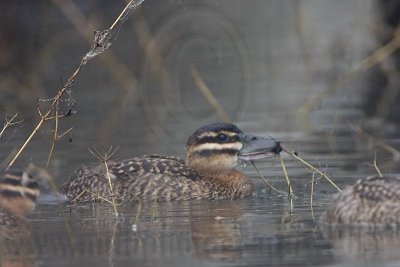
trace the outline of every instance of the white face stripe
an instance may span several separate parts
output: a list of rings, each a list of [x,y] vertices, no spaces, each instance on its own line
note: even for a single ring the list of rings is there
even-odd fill
[[[230,137],[237,136],[238,134],[233,132],[225,131],[220,131],[218,132],[205,132],[201,134],[198,136],[199,138],[206,137],[215,137],[219,135],[220,134],[224,134]]]
[[[237,142],[233,143],[225,143],[221,144],[217,143],[206,143],[195,146],[190,148],[190,150],[192,153],[194,152],[206,150],[219,150],[228,149],[235,150],[239,151],[243,146],[244,145],[240,142]]]
[[[39,195],[39,191],[37,189],[33,189],[21,186],[16,186],[5,184],[0,184],[0,190],[6,191],[10,191],[19,192],[22,196],[26,193],[29,193],[33,195],[38,196]]]

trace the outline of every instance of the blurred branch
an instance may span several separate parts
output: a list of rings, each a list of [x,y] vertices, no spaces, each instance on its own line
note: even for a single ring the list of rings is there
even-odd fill
[[[210,105],[216,112],[221,119],[226,122],[230,122],[231,120],[230,116],[228,115],[222,106],[212,92],[208,87],[204,81],[200,76],[197,71],[195,67],[192,65],[190,69],[191,74],[194,81],[197,87],[206,99]]]
[[[366,132],[361,128],[357,126],[350,124],[350,126],[353,130],[356,133],[361,137],[368,140],[368,141],[372,142],[378,147],[388,152],[392,153],[395,161],[400,160],[400,151],[390,146],[389,145],[368,133]]]
[[[341,76],[328,86],[328,88],[323,92],[318,94],[311,98],[305,103],[301,107],[304,113],[310,112],[315,105],[320,102],[325,95],[328,95],[334,92],[341,86],[355,77],[361,73],[382,62],[395,52],[400,48],[400,27],[398,27],[395,32],[393,39],[385,45],[377,49],[369,56],[363,60],[354,68]]]
[[[398,85],[400,81],[400,74],[398,70],[396,65],[395,58],[390,58],[380,64],[382,71],[386,77],[387,81],[387,85],[383,92],[377,105],[376,112],[377,116],[384,118],[390,113],[390,107],[396,104],[397,97],[400,93]]]

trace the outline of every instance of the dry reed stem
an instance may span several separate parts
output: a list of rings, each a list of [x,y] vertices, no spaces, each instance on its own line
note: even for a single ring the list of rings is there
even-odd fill
[[[143,0],[131,0],[125,7],[123,10],[114,22],[109,29],[110,30],[111,30],[116,27],[118,23],[119,25],[118,27],[120,28],[130,14],[145,1]]]
[[[112,106],[116,107],[106,114],[102,122],[98,127],[101,134],[99,136],[100,141],[105,140],[109,137],[111,131],[120,128],[121,122],[126,114],[123,110],[134,106],[139,100],[139,82],[128,67],[119,58],[111,49],[108,52],[103,54],[99,59],[114,79],[117,88],[119,88],[110,100]],[[91,34],[95,28],[93,21],[94,20],[89,18],[80,10],[78,5],[73,1],[53,0],[54,3],[75,28],[82,38],[84,38],[88,43],[92,43],[93,39]],[[113,29],[118,32],[121,26]],[[137,1],[131,3],[134,5]]]
[[[368,140],[368,141],[372,142],[378,147],[388,152],[392,153],[395,161],[400,160],[400,151],[380,140],[374,136],[366,132],[361,128],[357,126],[350,124],[350,126],[353,130],[356,133],[361,137]]]
[[[115,198],[113,190],[111,175],[110,174],[107,161],[115,154],[119,147],[117,147],[113,152],[113,148],[114,147],[110,146],[109,150],[102,155],[100,153],[94,146],[92,151],[90,148],[88,148],[89,152],[97,158],[105,165],[107,178],[108,179],[111,195],[111,202],[113,206],[115,212],[115,216],[118,216],[118,213],[116,205]]]
[[[95,196],[99,199],[109,203],[111,204],[113,203],[109,200],[101,196],[97,193],[87,190],[84,190],[73,199],[72,198],[71,202],[75,202],[78,199],[84,194],[87,193],[91,194]]]
[[[16,112],[9,120],[6,116],[5,123],[4,122],[3,127],[1,131],[0,132],[0,140],[1,138],[4,133],[6,129],[16,124],[18,124],[23,122],[23,120],[15,121],[16,117],[18,116],[18,112]]]
[[[293,152],[288,151],[286,150],[282,150],[284,151],[302,163],[308,167],[308,168],[314,172],[318,173],[322,177],[326,179],[336,190],[340,192],[341,190],[326,174],[322,172],[318,169],[313,166],[309,163],[304,160],[300,157],[298,156]]]
[[[140,0],[139,3],[135,0],[131,0],[126,6],[124,10],[120,14],[109,29],[101,31],[97,31],[94,37],[93,43],[91,48],[82,58],[78,67],[68,79],[65,85],[59,90],[57,94],[54,98],[48,110],[43,115],[39,109],[40,120],[34,129],[8,165],[7,168],[11,167],[15,162],[25,148],[32,139],[37,132],[42,126],[44,122],[51,119],[56,119],[60,116],[49,117],[54,108],[58,105],[60,100],[67,90],[69,90],[74,84],[77,76],[80,72],[83,67],[87,62],[103,52],[109,48],[115,40],[110,37],[116,38],[117,32],[120,29],[115,29],[115,25],[119,23],[120,26],[141,2],[142,3],[145,0]]]
[[[286,182],[288,187],[288,194],[290,198],[293,194],[293,192],[290,180],[288,176],[287,170],[283,160],[281,156],[279,156],[280,161],[281,163],[282,169],[284,173]]]
[[[57,137],[56,141],[60,140],[60,139],[73,130],[73,127],[70,128],[63,133]]]
[[[108,165],[106,161],[104,161],[104,164],[106,168],[107,177],[109,182],[109,185],[112,197],[112,202],[116,217],[117,215],[118,217],[118,213],[115,201],[115,197],[113,191],[111,179],[109,170]]]
[[[252,165],[255,169],[260,179],[268,186],[274,191],[278,193],[286,195],[287,193],[283,191],[279,190],[270,184],[265,178],[259,171],[254,162],[252,160]]]
[[[208,87],[202,78],[201,78],[196,69],[192,64],[190,68],[190,69],[192,77],[197,87],[203,95],[210,105],[216,112],[219,117],[225,122],[231,122],[231,118],[230,117],[219,102],[212,92]]]
[[[380,170],[377,165],[377,161],[376,154],[375,152],[374,158],[374,162],[373,163],[376,170],[380,177],[384,177],[383,176]]]

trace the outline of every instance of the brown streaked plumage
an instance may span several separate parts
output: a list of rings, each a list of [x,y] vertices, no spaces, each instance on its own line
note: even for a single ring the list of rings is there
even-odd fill
[[[39,186],[37,182],[41,180],[45,182],[50,181],[51,177],[47,171],[30,163],[24,171],[5,171],[1,173],[0,182],[0,237],[9,237],[15,230],[19,234],[30,227],[26,220],[26,216],[32,211],[33,211],[36,205],[36,201],[40,194]]]
[[[332,224],[357,225],[367,226],[396,227],[400,226],[400,177],[389,176],[383,177],[374,176],[358,180],[355,184],[346,188],[336,196],[333,203],[321,216],[321,222]]]
[[[187,154],[186,161],[176,157],[155,155],[147,155],[117,162],[107,162],[108,168],[111,179],[115,199],[119,202],[138,200],[153,200],[162,201],[196,199],[207,199],[240,198],[250,195],[253,191],[253,184],[250,178],[233,168],[240,159],[250,160],[254,157],[260,158],[272,154],[278,154],[281,150],[280,144],[271,138],[261,137],[245,134],[233,124],[223,123],[215,123],[199,128],[188,138],[186,149]],[[74,172],[72,176],[62,187],[61,191],[72,200],[78,202],[95,201],[101,198],[111,199],[111,193],[105,164],[101,164],[93,167],[84,166]]]

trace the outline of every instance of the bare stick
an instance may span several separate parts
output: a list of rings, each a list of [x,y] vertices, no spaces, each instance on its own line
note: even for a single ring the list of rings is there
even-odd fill
[[[47,112],[43,114],[39,111],[41,119],[40,120],[34,129],[21,147],[8,165],[7,169],[12,166],[34,136],[41,127],[45,121],[49,120],[51,112],[54,108],[59,102],[62,97],[74,84],[77,76],[80,72],[83,67],[87,62],[103,52],[108,49],[116,38],[111,38],[116,36],[121,25],[125,22],[128,17],[144,0],[131,0],[117,18],[108,30],[96,31],[91,49],[83,56],[79,65],[73,73],[68,79],[66,83],[58,92],[49,108]],[[55,119],[57,119],[59,115],[55,115]],[[116,25],[119,25],[119,27],[115,28]],[[51,153],[49,157],[50,159]]]
[[[73,127],[71,127],[71,128],[65,131],[65,132],[58,136],[56,140],[59,140],[60,139],[67,134],[73,130]]]
[[[82,196],[83,194],[88,193],[93,195],[97,197],[97,198],[109,203],[111,204],[113,203],[109,200],[103,197],[96,193],[86,190],[84,190],[73,199],[72,198],[71,202],[74,202]]]
[[[79,199],[84,193],[89,193],[87,192],[89,191],[85,190],[83,191],[76,196],[75,198],[71,200],[72,203]]]
[[[112,197],[112,202],[116,217],[117,215],[118,217],[118,212],[116,206],[113,190],[112,183],[109,170],[108,165],[106,161],[104,161],[104,162],[106,169],[107,176],[109,183],[111,193]]]
[[[281,164],[285,177],[288,188],[288,193],[290,198],[293,194],[293,192],[290,180],[288,176],[287,170],[285,166],[284,162],[281,155],[280,157],[279,155],[279,157]]]
[[[24,120],[16,121],[15,120],[18,115],[18,112],[17,112],[9,119],[7,119],[6,117],[5,122],[1,131],[0,132],[0,138],[1,138],[7,128],[11,126],[22,122]]]
[[[40,128],[44,121],[44,117],[42,117],[42,118],[39,122],[35,128],[31,133],[30,135],[26,140],[22,146],[18,151],[14,157],[9,164],[8,163],[7,169],[13,165],[16,160],[25,148],[36,133]]]
[[[124,9],[117,18],[114,22],[110,28],[111,31],[118,23],[121,24],[125,22],[127,18],[137,7],[141,5],[144,0],[131,0],[125,7]]]
[[[114,147],[110,146],[109,150],[102,155],[97,149],[93,147],[94,152],[89,148],[88,147],[89,152],[101,161],[105,166],[110,189],[112,202],[116,217],[117,215],[118,217],[118,212],[116,206],[115,198],[113,190],[112,181],[107,161],[115,154],[119,147],[117,147],[113,152],[113,148]]]
[[[383,177],[381,172],[377,165],[376,153],[375,151],[374,160],[374,166],[380,177]]]
[[[272,185],[272,184],[268,182],[265,178],[259,171],[254,162],[253,161],[251,162],[257,173],[260,179],[268,186],[273,190],[278,193],[280,193],[286,195],[287,193],[283,191],[277,189],[273,186]]]
[[[336,190],[340,192],[341,190],[326,174],[322,172],[318,169],[314,167],[310,164],[298,156],[293,152],[291,152],[284,150],[287,153],[308,167],[308,168],[317,173],[327,180]]]

